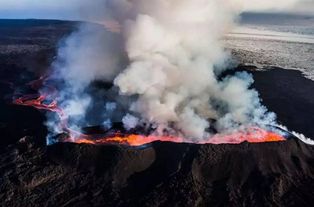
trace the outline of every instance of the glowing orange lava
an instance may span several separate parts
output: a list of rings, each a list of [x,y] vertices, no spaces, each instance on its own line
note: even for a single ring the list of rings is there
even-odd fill
[[[42,95],[41,94],[38,98],[34,98],[34,96],[30,95],[26,95],[15,100],[13,103],[18,105],[31,106],[41,110],[46,110],[58,113],[62,113],[63,114],[62,110],[59,107],[58,109],[57,103],[58,102],[54,101],[49,104],[42,103],[46,100],[46,96]]]
[[[282,136],[273,132],[269,132],[265,130],[258,128],[253,128],[245,131],[227,134],[218,134],[210,137],[202,141],[198,141],[186,139],[181,137],[171,136],[159,136],[149,135],[147,136],[134,134],[126,135],[120,134],[113,136],[99,138],[96,138],[92,135],[85,135],[77,137],[72,138],[72,142],[90,144],[123,144],[133,146],[139,146],[151,143],[157,141],[168,142],[185,143],[208,144],[238,144],[246,141],[252,143],[272,142],[285,141],[286,139]]]
[[[67,127],[67,116],[64,114],[62,109],[58,107],[57,103],[58,102],[54,101],[49,104],[44,104],[46,96],[42,95],[38,97],[27,95],[29,96],[24,96],[15,100],[14,103],[19,105],[30,106],[37,108],[37,109],[51,111],[57,113],[60,118],[60,127],[68,134],[69,138],[64,141],[69,142],[89,144],[120,144],[132,146],[139,146],[158,141],[166,142],[185,143],[208,144],[238,144],[246,141],[252,143],[273,142],[284,141],[286,140],[283,136],[271,131],[256,127],[252,127],[244,130],[230,133],[222,134],[218,134],[211,136],[207,139],[202,139],[202,141],[183,138],[184,137],[170,136],[164,136],[150,135],[146,136],[138,134],[120,134],[118,133],[114,135],[86,135],[79,132],[74,131]]]

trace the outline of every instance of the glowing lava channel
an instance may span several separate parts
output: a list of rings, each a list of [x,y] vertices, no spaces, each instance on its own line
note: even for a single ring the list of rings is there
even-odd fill
[[[148,136],[137,134],[125,134],[117,133],[113,135],[104,135],[98,134],[92,135],[88,135],[80,133],[68,128],[67,120],[68,118],[65,114],[61,108],[59,108],[56,101],[52,101],[49,105],[44,103],[47,96],[43,95],[39,96],[31,95],[27,95],[22,97],[15,100],[14,104],[34,107],[40,110],[44,110],[52,112],[57,113],[60,119],[60,126],[63,130],[69,137],[61,142],[69,142],[89,144],[119,144],[133,146],[139,146],[151,143],[157,141],[167,142],[184,143],[209,144],[238,144],[246,141],[251,143],[274,142],[284,141],[286,140],[284,136],[278,133],[270,131],[260,128],[256,127],[252,127],[248,129],[228,134],[217,134],[212,136],[207,139],[200,141],[191,141],[186,139],[182,137],[170,136],[164,136],[148,135]]]

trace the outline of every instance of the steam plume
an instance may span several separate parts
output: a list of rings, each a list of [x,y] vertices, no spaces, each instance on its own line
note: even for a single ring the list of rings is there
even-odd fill
[[[229,63],[228,53],[223,49],[222,38],[234,25],[239,14],[244,10],[277,9],[289,6],[297,1],[287,0],[274,3],[270,0],[259,1],[251,0],[157,0],[153,1],[141,0],[112,0],[104,1],[98,0],[92,3],[93,10],[84,11],[84,15],[90,20],[102,23],[111,29],[111,33],[96,25],[85,25],[67,39],[64,45],[60,48],[58,58],[54,65],[56,77],[66,83],[59,100],[69,116],[74,117],[74,125],[78,125],[85,117],[93,98],[86,90],[90,83],[97,80],[113,81],[122,97],[131,97],[127,102],[127,109],[120,119],[128,129],[142,123],[151,123],[156,129],[156,133],[174,133],[182,135],[189,139],[208,137],[212,133],[222,133],[248,127],[252,125],[264,126],[275,122],[275,115],[261,105],[256,91],[249,88],[253,81],[251,75],[244,73],[238,73],[233,76],[226,77],[221,80],[219,76]],[[103,113],[110,113],[104,109]]]

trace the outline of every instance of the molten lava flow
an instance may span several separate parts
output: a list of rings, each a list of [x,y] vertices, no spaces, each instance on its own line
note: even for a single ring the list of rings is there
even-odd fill
[[[58,108],[57,103],[56,101],[53,101],[49,104],[45,104],[44,101],[46,100],[46,96],[44,95],[40,95],[40,96],[36,98],[36,95],[26,95],[24,96],[19,98],[14,101],[13,103],[18,105],[31,106],[41,110],[45,110],[55,112],[63,116],[64,114],[62,110],[63,109]]]
[[[262,129],[262,128],[253,127],[243,131],[227,134],[222,135],[220,134],[214,136],[208,140],[208,143],[217,144],[227,143],[236,144],[241,143],[246,141],[252,143],[273,142],[281,141],[285,141],[286,140],[283,136],[273,132]]]
[[[56,113],[59,117],[60,121],[59,126],[60,124],[60,128],[67,132],[69,131],[67,125],[68,127],[68,118],[61,108],[58,107],[57,102],[58,101],[53,101],[48,104],[44,103],[46,100],[47,95],[39,95],[41,96],[35,95],[25,95],[13,101],[14,104],[26,106],[30,106],[40,110],[43,110],[52,112]]]
[[[252,143],[272,142],[285,141],[286,139],[282,136],[278,134],[264,130],[260,128],[253,128],[244,132],[240,132],[223,135],[219,134],[208,138],[205,141],[197,142],[190,141],[181,137],[169,136],[159,136],[149,135],[147,136],[134,134],[126,135],[118,134],[114,136],[109,136],[100,138],[96,138],[92,135],[86,135],[75,138],[74,139],[76,143],[97,144],[123,144],[131,146],[139,146],[151,143],[155,141],[185,143],[210,144],[238,144],[246,141]]]
[[[178,137],[164,136],[155,136],[151,135],[147,136],[134,134],[127,135],[117,134],[118,135],[99,138],[97,139],[93,138],[93,135],[87,136],[89,135],[83,135],[85,136],[79,138],[75,141],[76,143],[97,144],[122,144],[132,146],[139,146],[151,143],[156,141],[171,142],[181,143],[185,142],[183,138]]]
[[[108,135],[108,134],[103,135],[99,134],[93,135],[88,135],[77,132],[69,128],[67,122],[67,117],[61,108],[59,108],[56,101],[52,101],[50,104],[45,104],[47,95],[26,95],[15,100],[14,103],[19,105],[30,106],[37,108],[37,109],[49,111],[57,113],[60,118],[60,128],[68,134],[68,138],[63,141],[68,142],[91,144],[120,144],[132,146],[140,146],[157,141],[168,142],[184,143],[211,144],[238,144],[246,141],[251,143],[272,142],[284,141],[286,139],[284,137],[274,132],[265,130],[265,129],[254,127],[245,130],[227,134],[220,134],[214,135],[208,138],[201,141],[195,141],[181,137],[173,136],[164,136],[150,135],[146,136],[138,134],[125,134],[117,133],[113,135],[112,134]]]

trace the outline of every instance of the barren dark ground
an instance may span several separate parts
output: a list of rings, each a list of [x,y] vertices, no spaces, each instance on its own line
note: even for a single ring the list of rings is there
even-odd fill
[[[145,148],[134,148],[119,146],[96,146],[60,143],[47,147],[45,145],[46,128],[43,124],[45,118],[42,113],[34,109],[10,104],[15,90],[40,75],[41,71],[46,70],[53,59],[59,40],[75,29],[76,22],[43,21],[31,20],[26,21],[0,20],[0,194],[0,206],[147,206],[294,206],[312,206],[314,201],[314,147],[307,145],[294,138],[285,142],[254,144],[244,143],[240,145],[200,145],[165,143],[156,142]],[[264,71],[255,71],[253,67],[240,67],[236,69],[252,71],[255,81],[253,87],[259,91],[264,104],[278,115],[278,120],[290,129],[303,133],[309,137],[314,137],[314,130],[312,126],[314,122],[314,82],[304,78],[300,72],[275,68]]]

